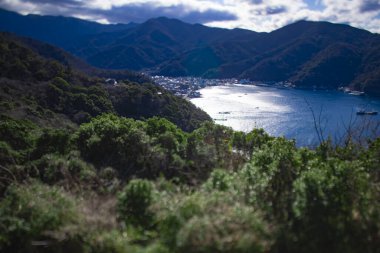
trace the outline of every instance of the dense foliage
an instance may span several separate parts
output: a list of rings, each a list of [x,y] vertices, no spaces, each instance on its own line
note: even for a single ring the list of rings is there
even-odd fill
[[[380,155],[380,138],[356,144],[349,137],[342,146],[333,146],[328,140],[315,149],[297,148],[293,140],[271,137],[259,128],[246,133],[212,123],[207,115],[186,101],[176,97],[154,85],[120,81],[117,86],[106,85],[104,79],[77,73],[68,66],[47,58],[7,36],[0,37],[0,252],[33,252],[124,253],[195,253],[218,252],[234,253],[269,252],[378,252],[380,245],[380,179],[379,175]]]
[[[6,115],[22,119],[29,119],[42,125],[49,125],[53,126],[68,125],[72,127],[72,122],[79,123],[88,122],[92,117],[104,113],[110,113],[114,112],[120,115],[138,119],[142,119],[157,116],[165,117],[178,125],[186,131],[190,131],[200,126],[203,121],[211,120],[209,116],[189,102],[174,95],[151,83],[139,83],[121,79],[127,77],[138,82],[150,80],[138,74],[133,75],[119,71],[103,71],[95,69],[88,70],[96,77],[88,76],[75,70],[65,59],[72,57],[56,48],[30,40],[22,39],[6,34],[0,34],[0,112]],[[118,85],[107,84],[105,77],[113,76],[119,80]]]
[[[0,126],[1,191],[0,210],[0,250],[16,252],[52,250],[62,252],[73,249],[77,252],[377,252],[380,232],[379,180],[378,171],[380,152],[380,139],[369,142],[367,147],[348,144],[344,147],[333,147],[328,141],[313,151],[306,148],[296,148],[294,141],[271,137],[261,130],[254,130],[250,133],[236,132],[226,127],[208,123],[190,133],[184,132],[168,120],[156,117],[143,121],[120,117],[113,114],[104,114],[68,132],[57,129],[43,129],[33,123],[3,117]]]

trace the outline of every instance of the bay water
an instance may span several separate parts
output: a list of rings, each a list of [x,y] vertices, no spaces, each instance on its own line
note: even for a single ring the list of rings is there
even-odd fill
[[[357,139],[374,138],[380,136],[380,115],[357,115],[356,112],[361,109],[380,112],[380,100],[364,96],[356,96],[337,91],[318,91],[250,85],[231,84],[220,86],[211,86],[199,90],[201,97],[190,99],[194,104],[208,113],[216,123],[231,127],[235,130],[248,132],[255,128],[262,128],[272,136],[283,136],[296,140],[297,146],[306,146],[310,147],[318,145],[322,139],[330,137],[332,141],[339,144],[343,142],[348,133]]]

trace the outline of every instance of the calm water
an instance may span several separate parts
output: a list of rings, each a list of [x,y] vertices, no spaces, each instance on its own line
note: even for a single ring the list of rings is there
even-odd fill
[[[219,124],[229,126],[236,130],[249,131],[255,128],[263,128],[270,134],[276,136],[283,136],[296,139],[298,146],[315,146],[319,141],[315,128],[312,111],[314,112],[318,125],[323,132],[325,138],[329,135],[335,142],[341,142],[342,138],[347,131],[348,127],[351,126],[357,137],[364,132],[372,137],[380,135],[380,116],[357,116],[356,111],[361,108],[368,110],[375,110],[380,112],[380,100],[355,96],[336,91],[316,91],[253,86],[254,85],[229,85],[208,87],[200,90],[201,98],[190,99],[194,104],[205,111]]]

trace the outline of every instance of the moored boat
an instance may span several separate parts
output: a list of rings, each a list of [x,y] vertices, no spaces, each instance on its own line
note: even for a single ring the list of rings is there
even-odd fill
[[[351,90],[353,91],[349,92],[350,95],[361,96],[363,96],[365,93],[361,91],[357,91]]]
[[[376,111],[370,111],[360,110],[355,113],[358,115],[376,115],[379,113]]]

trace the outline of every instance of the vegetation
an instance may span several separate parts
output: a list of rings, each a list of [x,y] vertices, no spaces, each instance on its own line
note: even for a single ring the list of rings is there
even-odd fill
[[[211,120],[209,116],[188,101],[181,99],[151,83],[138,83],[150,80],[139,75],[126,74],[121,71],[103,71],[92,69],[93,77],[88,76],[72,68],[65,60],[68,56],[52,46],[41,45],[34,41],[23,40],[7,34],[0,34],[0,112],[9,116],[21,119],[29,119],[43,126],[47,125],[57,127],[64,125],[70,128],[75,127],[72,123],[80,124],[88,121],[93,117],[105,113],[113,113],[137,119],[142,119],[154,116],[159,116],[169,119],[187,131],[191,131],[200,126],[203,121]],[[122,78],[127,77],[139,82],[120,79],[117,86],[107,84],[102,76]],[[52,54],[53,59],[45,57]],[[30,42],[31,46],[24,44]],[[63,53],[65,57],[59,57]]]
[[[212,123],[206,114],[190,104],[151,84],[143,84],[120,80],[118,86],[107,86],[102,78],[85,76],[55,61],[48,60],[33,50],[6,36],[0,36],[0,252],[40,252],[117,253],[130,252],[134,253],[277,252],[378,252],[380,239],[380,179],[379,175],[380,153],[380,138],[358,143],[349,137],[342,146],[333,146],[328,140],[315,149],[297,148],[293,140],[271,137],[259,128],[246,133]]]
[[[1,150],[1,176],[0,225],[3,229],[0,235],[0,250],[16,252],[52,250],[63,252],[73,248],[78,252],[327,252],[376,252],[378,248],[380,219],[378,167],[379,163],[380,139],[369,142],[366,148],[351,143],[345,147],[333,147],[328,141],[315,150],[296,148],[294,141],[271,137],[261,130],[254,130],[249,133],[235,132],[226,127],[207,123],[189,134],[165,119],[156,117],[143,121],[120,117],[113,114],[103,114],[67,133],[57,129],[43,129],[30,122],[3,118],[0,126]]]

